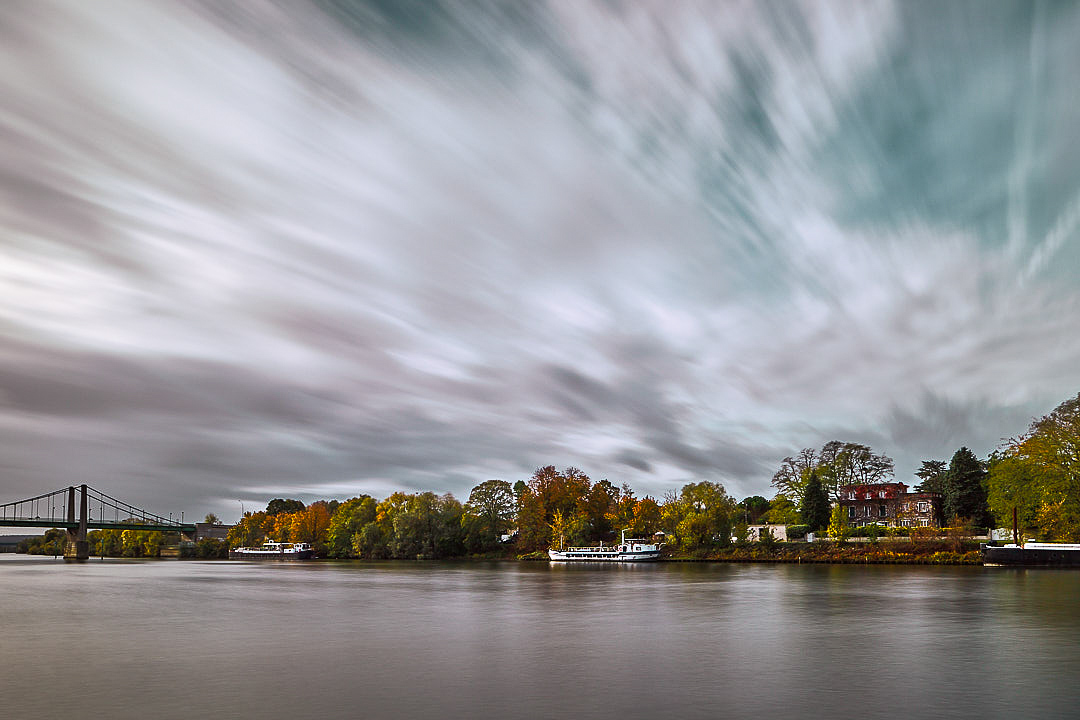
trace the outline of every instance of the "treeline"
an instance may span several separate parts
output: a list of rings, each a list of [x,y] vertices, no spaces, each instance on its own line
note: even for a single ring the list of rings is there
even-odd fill
[[[63,556],[66,540],[66,531],[54,528],[46,531],[43,536],[25,538],[16,545],[16,552],[25,554]]]
[[[180,547],[180,534],[128,529],[89,530],[87,537],[90,556],[138,558],[151,558],[160,557],[164,548],[172,547],[180,550],[186,557],[209,558],[224,558],[228,556],[228,545],[224,542],[208,538],[199,541],[190,547]],[[55,528],[46,531],[43,536],[24,539],[16,547],[17,552],[35,555],[63,556],[66,542],[66,530]]]
[[[249,512],[229,531],[228,542],[233,547],[258,545],[267,539],[284,542],[309,542],[323,557],[381,559],[449,558],[469,555],[526,553],[544,550],[553,545],[577,545],[615,541],[625,529],[629,535],[641,537],[664,531],[670,543],[684,548],[721,547],[728,545],[738,526],[763,514],[759,505],[752,512],[729,496],[721,484],[706,481],[685,485],[679,493],[668,493],[661,502],[649,496],[638,497],[627,484],[617,487],[607,480],[593,481],[576,467],[558,471],[553,465],[537,469],[529,480],[513,484],[503,480],[489,480],[473,488],[464,505],[450,494],[397,492],[380,501],[365,494],[346,501],[318,501],[306,506],[298,500],[274,499],[263,512]]]

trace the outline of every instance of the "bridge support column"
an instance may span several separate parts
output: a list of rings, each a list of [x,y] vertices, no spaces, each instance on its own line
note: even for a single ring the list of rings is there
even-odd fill
[[[77,528],[67,530],[67,538],[64,555],[65,561],[84,561],[89,559],[89,544],[87,540],[87,487],[84,483],[80,488],[80,504]],[[68,490],[68,498],[67,521],[71,523],[76,523],[75,510],[75,489],[72,485]]]

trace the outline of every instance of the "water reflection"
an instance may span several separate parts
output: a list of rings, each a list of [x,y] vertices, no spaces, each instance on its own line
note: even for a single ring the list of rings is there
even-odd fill
[[[571,716],[577,718],[707,718],[772,713],[817,717],[1068,716],[1080,698],[1072,679],[1080,669],[1080,615],[1075,606],[1080,573],[967,568],[691,564],[609,567],[514,564],[329,563],[269,565],[221,562],[95,562],[82,565],[0,556],[4,633],[0,645],[7,717],[85,716],[91,708],[106,709],[111,717],[218,715],[253,717],[482,718]]]

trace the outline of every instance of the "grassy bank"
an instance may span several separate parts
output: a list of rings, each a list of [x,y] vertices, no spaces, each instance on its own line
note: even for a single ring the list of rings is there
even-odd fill
[[[778,543],[771,547],[756,544],[692,551],[674,551],[664,556],[664,561],[683,562],[753,562],[798,563],[979,565],[982,561],[978,543],[967,541],[961,543],[945,542],[914,543],[902,541],[882,541],[874,543],[792,542]]]

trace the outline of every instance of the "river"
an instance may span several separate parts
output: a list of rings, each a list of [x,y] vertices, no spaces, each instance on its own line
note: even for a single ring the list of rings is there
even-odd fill
[[[967,567],[688,564],[598,567],[519,563],[396,563],[324,562],[281,564],[231,562],[95,560],[71,566],[50,558],[0,557],[0,716],[22,720],[65,717],[248,718],[715,718],[754,717],[863,718],[1060,718],[1080,714],[1080,572]]]

